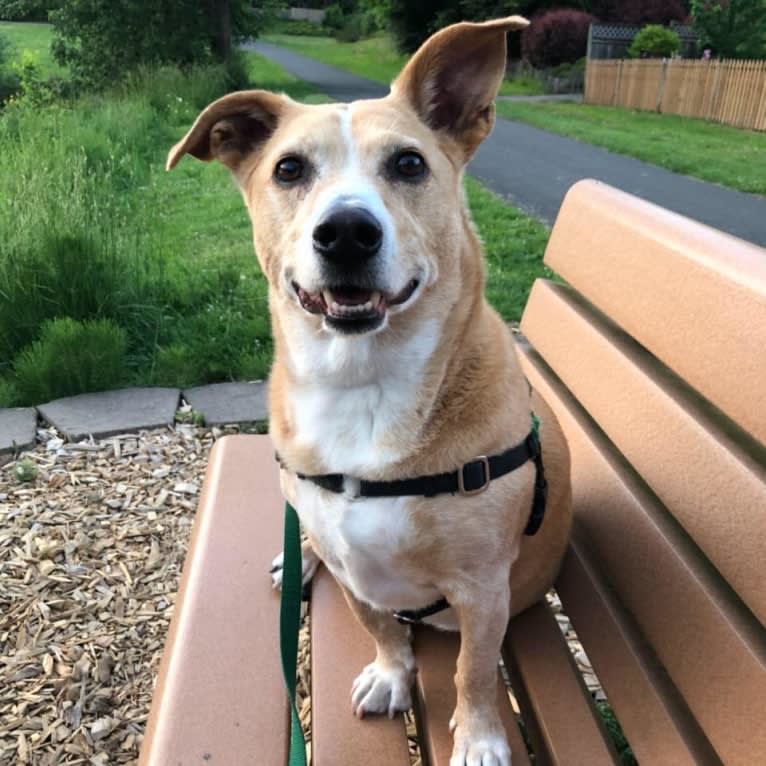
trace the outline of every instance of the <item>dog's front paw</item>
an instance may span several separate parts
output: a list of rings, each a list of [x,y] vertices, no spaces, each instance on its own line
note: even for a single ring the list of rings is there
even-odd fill
[[[302,586],[304,587],[309,584],[317,570],[320,560],[316,553],[308,543],[304,543],[302,547]],[[281,589],[283,578],[283,570],[284,554],[280,553],[272,562],[270,572],[272,580],[272,586],[276,589]]]
[[[401,664],[391,667],[385,667],[376,661],[365,667],[361,674],[357,677],[352,686],[352,707],[354,714],[360,718],[369,713],[387,713],[389,718],[393,718],[396,713],[408,711],[412,705],[410,690],[414,674]]]
[[[455,725],[455,718],[450,723],[450,729],[454,731],[454,744],[449,766],[511,766],[511,754],[504,731],[501,725],[489,726],[479,724]]]

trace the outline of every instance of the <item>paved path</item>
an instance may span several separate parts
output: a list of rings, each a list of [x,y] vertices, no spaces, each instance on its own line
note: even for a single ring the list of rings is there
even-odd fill
[[[555,218],[566,191],[575,181],[588,177],[598,179],[667,208],[766,247],[766,198],[739,192],[671,172],[650,164],[516,122],[498,118],[495,130],[482,146],[469,167],[470,172],[515,205],[550,224]],[[389,90],[384,86],[268,43],[256,42],[247,46],[279,64],[295,75],[311,83],[331,98],[341,101],[383,96]]]

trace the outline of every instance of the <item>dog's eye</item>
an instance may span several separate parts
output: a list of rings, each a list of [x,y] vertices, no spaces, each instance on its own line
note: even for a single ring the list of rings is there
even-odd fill
[[[277,180],[285,184],[294,183],[303,177],[304,171],[304,163],[300,158],[293,156],[289,156],[280,160],[275,167],[274,175]]]
[[[425,174],[427,167],[424,159],[419,153],[412,151],[406,151],[401,153],[395,158],[394,167],[397,174],[405,179],[412,180],[420,178]]]

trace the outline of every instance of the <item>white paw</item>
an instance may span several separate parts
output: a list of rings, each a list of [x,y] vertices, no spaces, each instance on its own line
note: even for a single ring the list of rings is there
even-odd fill
[[[302,584],[304,587],[310,582],[317,570],[320,560],[314,551],[308,545],[304,545],[302,552]],[[284,554],[280,553],[272,562],[270,572],[272,580],[272,586],[276,589],[281,589],[283,578],[283,568]]]
[[[461,732],[461,727],[457,727],[455,735],[455,740],[449,766],[511,766],[511,753],[505,736],[491,734],[472,738],[467,731],[465,737]]]
[[[402,665],[391,667],[383,667],[376,661],[365,667],[352,686],[352,709],[355,715],[361,718],[367,713],[387,713],[390,719],[397,713],[409,710],[412,705],[410,689],[414,675]]]

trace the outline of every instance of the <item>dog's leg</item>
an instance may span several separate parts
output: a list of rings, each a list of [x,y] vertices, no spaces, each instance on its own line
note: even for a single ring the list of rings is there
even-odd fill
[[[510,592],[507,580],[495,582],[492,590],[453,604],[460,624],[461,642],[456,674],[457,706],[450,727],[454,732],[454,742],[450,766],[510,766],[511,758],[506,736],[497,708],[497,694],[498,664],[502,639],[506,630],[510,608]]]
[[[312,579],[321,561],[311,545],[307,540],[302,543],[302,585],[305,587]],[[272,584],[275,589],[281,589],[283,577],[283,567],[284,555],[282,551],[272,562],[270,572],[272,579]]]
[[[412,704],[410,691],[416,671],[415,658],[410,644],[411,632],[409,628],[398,623],[391,614],[374,610],[368,605],[356,599],[352,593],[343,588],[348,603],[354,613],[376,642],[376,659],[365,667],[352,686],[352,711],[360,718],[369,713],[385,713],[392,719],[396,713],[409,710]]]

